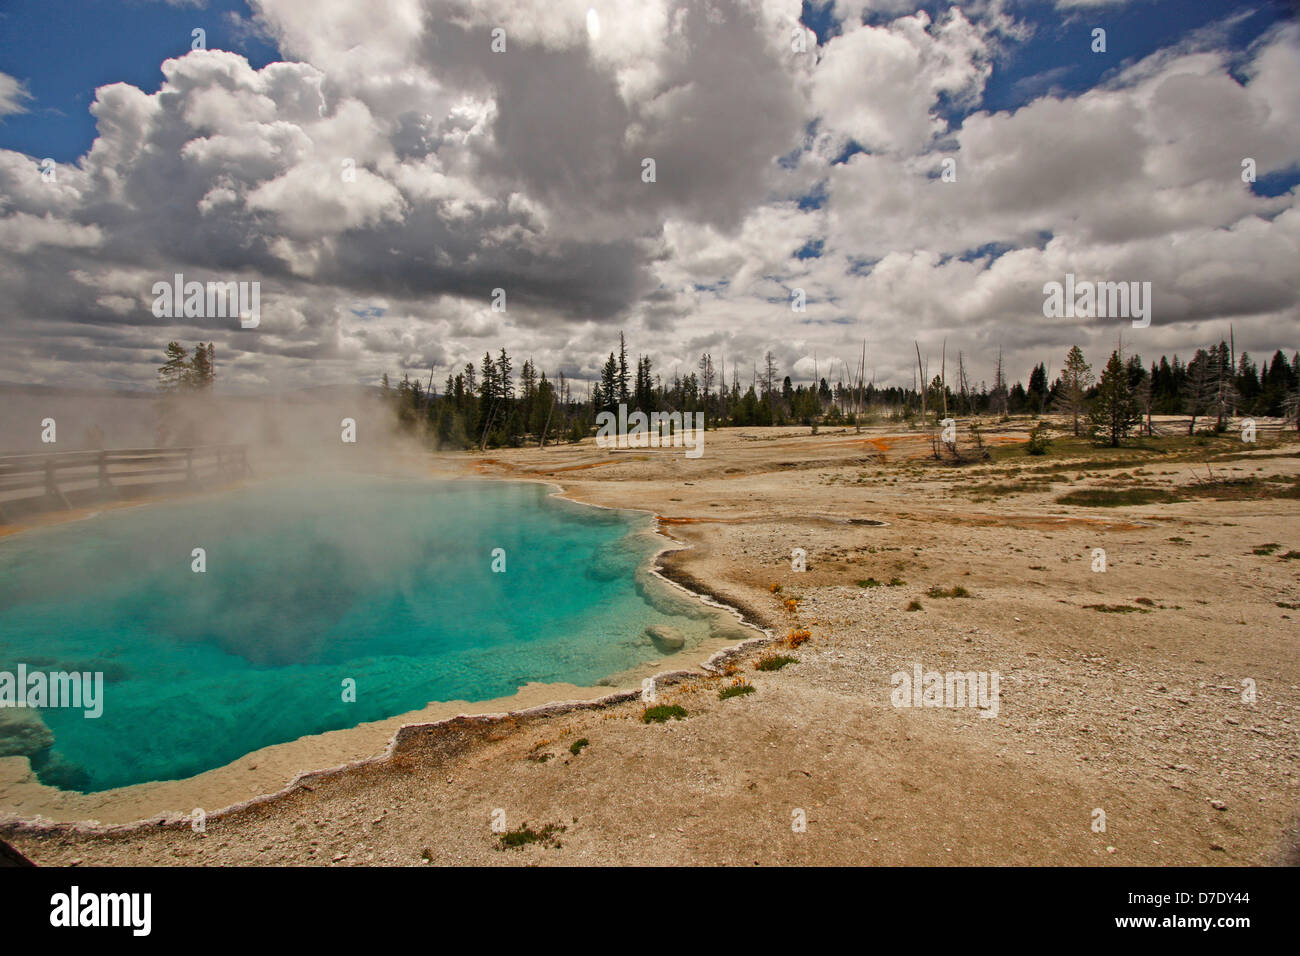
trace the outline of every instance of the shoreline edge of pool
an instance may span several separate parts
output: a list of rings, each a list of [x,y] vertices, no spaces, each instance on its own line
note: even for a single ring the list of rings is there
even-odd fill
[[[583,500],[555,480],[520,476],[460,475],[438,478],[539,484],[550,489],[547,496],[588,508],[649,514],[654,520],[648,528],[629,533],[653,535],[658,545],[634,571],[734,619],[735,632],[612,674],[596,685],[584,686],[562,682],[526,682],[513,694],[480,701],[429,701],[424,707],[387,718],[314,734],[256,749],[224,765],[185,778],[145,782],[88,793],[61,789],[41,783],[26,756],[0,757],[0,825],[20,832],[124,833],[146,827],[190,827],[198,809],[208,822],[286,797],[320,779],[350,774],[390,761],[410,736],[437,734],[464,727],[487,728],[529,718],[590,709],[598,710],[637,699],[645,677],[667,686],[714,670],[750,645],[771,640],[770,632],[743,610],[720,600],[706,588],[696,590],[664,573],[663,556],[692,548],[670,535],[652,509],[616,507]],[[8,531],[11,535],[96,517],[101,509],[87,509]],[[131,507],[145,508],[159,502],[193,497],[182,495],[134,502]]]

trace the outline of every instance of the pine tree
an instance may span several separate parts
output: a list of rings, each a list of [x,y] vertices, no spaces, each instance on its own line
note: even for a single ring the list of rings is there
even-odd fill
[[[1188,430],[1189,435],[1194,434],[1197,416],[1207,410],[1214,400],[1217,386],[1213,359],[1206,350],[1200,348],[1186,367],[1186,376],[1182,391],[1185,411],[1191,415]]]
[[[507,355],[506,349],[502,347],[499,352],[499,356],[496,368],[496,398],[503,401],[513,397],[513,389],[510,375],[513,366]]]
[[[190,363],[186,384],[191,390],[207,390],[212,386],[214,377],[209,350],[205,344],[200,342],[194,350],[193,357]]]
[[[1103,440],[1111,447],[1118,447],[1123,439],[1127,437],[1133,426],[1140,420],[1137,405],[1130,385],[1129,372],[1117,351],[1113,351],[1099,382],[1097,394],[1090,413],[1091,425],[1090,433],[1095,438]]]
[[[531,433],[538,437],[538,448],[544,447],[555,409],[555,391],[543,371],[536,388],[536,398],[532,408],[532,416],[529,424]]]
[[[499,381],[496,367],[489,352],[485,352],[484,358],[480,370],[481,378],[479,387],[480,397],[477,426],[480,450],[486,447],[490,432],[497,422],[498,414]]]
[[[1087,413],[1086,394],[1092,383],[1091,365],[1086,362],[1081,349],[1077,345],[1072,347],[1067,356],[1064,368],[1058,380],[1060,385],[1057,401],[1057,409],[1073,419],[1073,434],[1077,437],[1080,433],[1079,427],[1081,417]]]
[[[617,391],[619,402],[627,404],[630,398],[629,387],[629,373],[627,357],[627,352],[624,334],[620,331],[620,345],[619,349],[617,383],[618,391]]]
[[[1230,351],[1226,343],[1222,342],[1210,352],[1214,383],[1213,392],[1208,411],[1216,417],[1215,432],[1225,431],[1228,416],[1241,400],[1233,381],[1234,373]]]
[[[186,351],[179,343],[172,341],[165,347],[166,361],[158,370],[159,381],[158,385],[161,391],[171,393],[187,386],[191,372],[191,365],[187,357]]]
[[[647,355],[638,358],[633,400],[636,408],[641,411],[648,414],[657,410],[654,398],[654,387],[651,358]]]
[[[1047,373],[1045,364],[1039,363],[1032,369],[1027,392],[1029,411],[1036,416],[1044,413],[1047,393]]]
[[[708,414],[708,407],[715,377],[715,371],[710,354],[706,353],[701,356],[699,364],[700,374],[700,381],[703,392],[705,426],[707,430]]]
[[[620,394],[618,361],[612,351],[602,371],[599,396],[602,402],[596,402],[595,407],[602,408],[616,413]]]

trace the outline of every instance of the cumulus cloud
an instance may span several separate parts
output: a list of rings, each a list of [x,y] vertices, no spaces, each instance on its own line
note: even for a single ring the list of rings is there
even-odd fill
[[[976,102],[991,71],[989,36],[955,8],[935,24],[923,10],[881,26],[852,25],[824,46],[812,82],[812,102],[817,115],[836,131],[869,149],[914,154],[928,146],[947,127],[934,111],[942,95],[957,103]]]
[[[31,98],[25,85],[10,75],[0,72],[0,118],[9,115],[26,112],[25,101]]]
[[[620,328],[669,375],[712,351],[744,385],[769,348],[786,370],[837,374],[865,337],[877,379],[910,382],[911,339],[965,351],[977,369],[1003,347],[1014,370],[1078,344],[1109,349],[1115,326],[1043,320],[1041,285],[1066,274],[1153,282],[1156,318],[1134,346],[1146,356],[1203,345],[1234,321],[1239,344],[1272,351],[1299,316],[1297,193],[1265,197],[1241,181],[1242,159],[1252,158],[1260,176],[1293,171],[1300,160],[1300,38],[1294,25],[1279,26],[1243,54],[1229,55],[1204,36],[1194,45],[1176,43],[1079,94],[1045,93],[1011,112],[982,109],[984,91],[1006,50],[1031,34],[996,0],[930,15],[893,0],[836,5],[845,22],[825,44],[798,50],[799,0],[378,0],[256,0],[247,28],[274,39],[285,59],[257,70],[236,53],[200,50],[163,62],[156,93],[120,83],[100,87],[91,108],[99,132],[88,154],[43,176],[35,158],[0,150],[0,287],[8,303],[0,378],[149,383],[161,342],[217,340],[224,385],[237,389],[320,381],[375,381],[382,371],[447,370],[504,345],[568,376],[593,377]],[[263,325],[254,333],[218,319],[157,319],[149,309],[151,284],[179,272],[194,280],[261,281]],[[507,291],[506,313],[488,307],[495,288]],[[805,293],[807,312],[791,312],[793,291]],[[644,160],[654,159],[655,182],[643,181]],[[956,181],[939,176],[948,159]]]

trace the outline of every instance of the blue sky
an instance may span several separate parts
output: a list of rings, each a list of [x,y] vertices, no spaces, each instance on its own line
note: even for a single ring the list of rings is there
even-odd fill
[[[0,118],[0,147],[70,163],[88,150],[95,136],[95,121],[89,110],[96,87],[123,81],[153,93],[162,81],[160,66],[165,59],[186,54],[191,48],[193,28],[205,29],[207,48],[239,52],[257,68],[281,57],[273,45],[258,37],[237,34],[229,14],[238,13],[246,22],[251,15],[247,4],[230,0],[210,0],[201,8],[172,6],[159,0],[4,0],[0,5],[0,71],[23,81],[32,97],[27,103],[28,112]]]
[[[1023,42],[1007,42],[1003,56],[997,61],[976,110],[1012,111],[1045,94],[1078,95],[1102,82],[1117,69],[1208,31],[1210,45],[1242,52],[1282,19],[1295,16],[1297,5],[1286,0],[1263,0],[1253,3],[1236,0],[1147,0],[1062,11],[1050,0],[1024,0],[1008,7],[1020,22],[1032,26],[1032,35]],[[820,44],[841,33],[843,24],[835,17],[832,4],[803,0],[802,22],[815,32]],[[1300,171],[1261,177],[1251,188],[1261,196],[1278,196],[1300,183]],[[955,4],[932,0],[915,4],[936,19]],[[1092,37],[1095,28],[1105,29],[1106,54],[1092,53]],[[939,110],[956,127],[972,108]],[[882,25],[897,14],[865,16],[867,24]],[[862,148],[853,142],[837,159],[843,163]]]
[[[974,0],[960,7],[924,0],[928,21],[892,0],[865,21],[836,21],[828,4],[803,3],[801,19],[819,38],[819,55],[802,57],[787,44],[799,1],[713,0],[713,16],[678,0],[510,0],[511,54],[498,60],[486,46],[499,6],[448,0],[394,3],[382,17],[364,0],[211,0],[200,8],[153,0],[0,0],[0,114],[13,108],[14,79],[29,93],[0,125],[0,380],[150,382],[159,340],[217,341],[231,388],[257,390],[279,382],[376,381],[382,372],[457,367],[504,343],[577,381],[592,377],[621,329],[661,367],[692,366],[704,348],[744,365],[773,351],[782,367],[806,378],[820,354],[856,354],[866,337],[881,381],[909,381],[916,346],[964,350],[982,377],[998,354],[1025,370],[1077,343],[1091,356],[1111,346],[1112,327],[1043,323],[1040,289],[1066,273],[1153,283],[1158,316],[1135,345],[1143,355],[1188,354],[1227,333],[1253,354],[1293,348],[1300,310],[1300,30],[1290,1],[1130,0],[1080,7],[1064,0]],[[264,321],[258,336],[206,321],[161,321],[148,310],[153,280],[177,273],[261,282]],[[190,52],[193,29],[205,29],[208,49],[242,54],[251,70],[221,54]],[[248,2],[266,10],[277,39],[258,36]],[[510,289],[509,316],[483,305],[496,287]],[[653,190],[639,176],[649,149],[661,160]],[[159,98],[163,61],[176,57],[171,94]],[[603,37],[585,28],[587,5],[602,8]],[[102,131],[89,111],[97,88],[122,84],[101,97]],[[1242,183],[1242,157],[1258,159],[1259,181]],[[801,288],[808,311],[792,319],[787,302]],[[1091,52],[1094,28],[1106,29],[1107,52]],[[47,181],[32,159],[62,164]],[[284,50],[311,63],[280,62]]]
[[[97,86],[124,81],[152,93],[160,83],[162,60],[188,52],[193,28],[204,28],[208,48],[239,52],[258,68],[281,57],[272,41],[235,28],[231,13],[246,23],[252,18],[248,5],[238,0],[208,0],[202,8],[173,6],[160,0],[5,0],[0,17],[0,70],[24,82],[31,96],[27,112],[0,119],[0,147],[68,163],[86,152],[95,136],[95,124],[88,110]],[[1025,43],[1008,44],[1006,57],[995,64],[980,109],[1012,110],[1053,88],[1072,94],[1090,88],[1121,63],[1144,57],[1188,34],[1241,12],[1244,16],[1227,31],[1231,47],[1242,50],[1278,20],[1290,6],[1282,0],[1243,3],[1238,0],[1149,0],[1062,13],[1048,0],[1027,0],[1011,7],[1018,19],[1034,25],[1033,36]],[[802,20],[824,41],[841,30],[830,7],[805,0]],[[1091,30],[1099,25],[1107,30],[1108,54],[1101,56],[1090,53]],[[936,17],[952,4],[930,1],[916,4]],[[877,16],[866,22],[884,22],[891,17]],[[1277,181],[1262,186],[1279,189]]]

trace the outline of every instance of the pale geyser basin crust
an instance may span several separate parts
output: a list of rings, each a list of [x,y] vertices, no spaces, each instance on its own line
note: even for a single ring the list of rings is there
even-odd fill
[[[1061,493],[1129,484],[1177,488],[1207,474],[1196,450],[1106,468],[1090,463],[1108,451],[1016,460],[1020,468],[1071,462],[1046,485],[982,494],[980,487],[1017,483],[1005,462],[955,469],[921,464],[929,443],[919,434],[877,427],[862,430],[736,429],[707,434],[702,458],[689,460],[677,449],[609,451],[582,444],[437,456],[439,471],[555,482],[575,501],[651,510],[686,549],[661,555],[664,576],[727,603],[781,637],[796,622],[813,635],[780,672],[754,671],[762,647],[743,647],[733,662],[756,693],[721,701],[717,692],[735,678],[701,671],[665,684],[660,700],[685,707],[687,719],[646,725],[637,700],[488,720],[459,720],[404,732],[394,753],[213,819],[199,835],[182,822],[115,831],[0,826],[0,834],[40,864],[655,864],[1252,865],[1293,860],[1300,793],[1300,610],[1300,563],[1282,556],[1300,548],[1300,500],[1277,495],[1098,508],[1057,503]],[[928,669],[997,670],[1001,676],[1000,716],[988,721],[965,709],[891,707],[891,675],[919,663]],[[1300,444],[1292,433],[1212,462],[1215,476],[1300,476]],[[502,850],[490,824],[500,808],[509,827],[563,825],[562,845]],[[983,426],[987,442],[1023,442],[1030,422]],[[930,587],[968,589],[968,599],[931,599]],[[793,547],[808,550],[808,572],[791,571]],[[1097,546],[1108,551],[1107,573],[1089,570]],[[1241,701],[1244,678],[1259,687],[1254,704]],[[784,594],[803,598],[793,615],[779,601]],[[795,810],[806,815],[806,831],[791,829]],[[1097,808],[1106,811],[1107,830],[1094,830]]]

